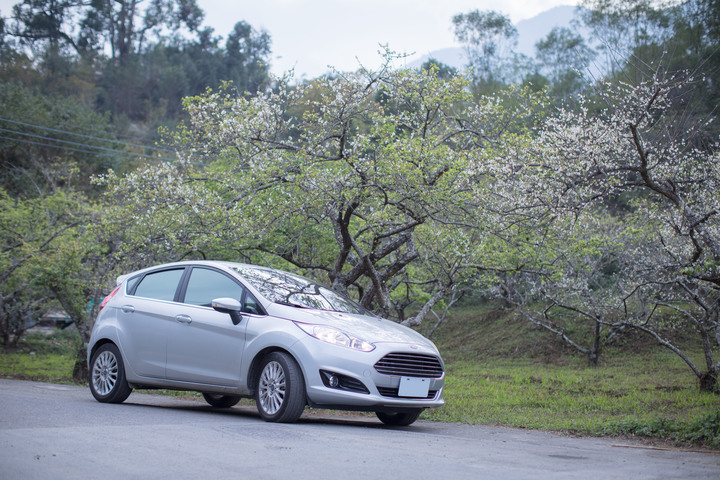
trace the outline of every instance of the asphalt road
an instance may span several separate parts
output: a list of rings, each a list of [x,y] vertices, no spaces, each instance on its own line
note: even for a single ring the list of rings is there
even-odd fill
[[[0,478],[9,480],[28,479],[183,479],[187,478],[290,479],[529,479],[720,479],[720,454],[651,449],[624,440],[601,438],[574,438],[534,431],[420,421],[407,428],[387,428],[374,418],[305,414],[296,424],[272,424],[261,421],[252,407],[240,406],[225,411],[215,410],[198,400],[184,400],[165,396],[133,393],[123,405],[111,405],[96,403],[87,388],[0,379]]]

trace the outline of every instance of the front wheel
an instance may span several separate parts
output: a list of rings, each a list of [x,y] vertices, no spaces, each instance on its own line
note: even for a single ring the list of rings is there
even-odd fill
[[[411,412],[399,413],[395,413],[377,412],[376,415],[384,424],[392,426],[407,426],[415,422],[418,418],[424,409],[418,409]]]
[[[237,404],[241,397],[237,396],[228,396],[219,394],[207,393],[203,392],[202,394],[206,402],[210,405],[217,408],[229,408]]]
[[[122,358],[118,348],[113,343],[108,343],[99,347],[93,355],[91,362],[90,380],[89,381],[91,391],[96,400],[103,403],[121,403],[129,396],[132,391],[126,380]]]
[[[265,420],[270,422],[289,423],[296,421],[302,414],[306,403],[306,390],[303,376],[299,366],[291,356],[283,352],[273,352],[262,358],[260,374],[257,381],[255,392],[255,398],[259,414]]]

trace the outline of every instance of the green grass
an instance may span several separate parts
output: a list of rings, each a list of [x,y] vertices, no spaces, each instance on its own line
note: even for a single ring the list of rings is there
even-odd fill
[[[720,395],[701,391],[691,370],[674,354],[639,335],[628,335],[603,350],[598,367],[589,367],[586,358],[572,351],[558,339],[504,311],[487,306],[456,309],[449,320],[438,329],[433,337],[446,361],[445,407],[425,411],[422,418],[430,420],[506,426],[591,435],[633,436],[673,442],[679,445],[703,446],[720,450]],[[0,377],[72,384],[72,372],[78,339],[70,332],[58,332],[52,335],[34,334],[27,336],[15,350],[0,350]],[[689,347],[693,359],[702,365],[702,353]]]
[[[639,375],[624,365],[600,368],[564,367],[541,365],[524,362],[509,364],[478,365],[471,362],[459,362],[448,367],[445,395],[446,407],[425,413],[428,419],[456,422],[501,425],[599,435],[611,433],[623,434],[632,433],[620,427],[648,425],[658,421],[672,422],[681,427],[720,409],[720,398],[716,394],[703,392],[691,385],[668,385],[671,381],[666,377],[663,382],[655,382],[651,375]],[[707,440],[713,442],[720,441],[719,437]],[[686,384],[688,378],[680,377]]]
[[[660,438],[682,444],[720,448],[720,394],[701,391],[692,372],[679,357],[639,336],[631,336],[604,349],[598,367],[590,367],[585,357],[574,353],[554,337],[505,312],[494,310],[463,309],[455,312],[453,317],[436,332],[436,342],[447,363],[445,395],[446,404],[443,408],[426,411],[423,418],[431,420],[496,425],[548,430],[590,435],[624,435]],[[701,364],[701,351],[692,351],[694,359]]]
[[[79,339],[75,332],[61,330],[51,334],[41,333],[32,333],[25,336],[19,343],[17,348],[0,350],[0,377],[7,378],[58,383],[73,383],[72,376]]]

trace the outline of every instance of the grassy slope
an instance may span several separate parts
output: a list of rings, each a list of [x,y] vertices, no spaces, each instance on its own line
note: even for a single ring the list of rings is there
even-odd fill
[[[425,418],[444,421],[504,425],[598,435],[637,435],[664,438],[687,444],[701,444],[720,449],[720,395],[699,391],[693,372],[674,354],[639,335],[629,335],[606,347],[597,367],[588,367],[587,358],[570,349],[554,336],[505,311],[489,309],[468,308],[454,311],[452,317],[436,331],[433,338],[447,362],[446,406],[441,409],[425,412]],[[702,364],[701,352],[693,351],[693,359]]]

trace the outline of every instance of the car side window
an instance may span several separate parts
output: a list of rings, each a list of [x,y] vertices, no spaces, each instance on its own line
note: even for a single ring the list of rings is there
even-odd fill
[[[231,278],[219,272],[203,268],[193,268],[187,286],[184,303],[195,305],[211,307],[211,300],[216,298],[227,297],[235,299],[242,303],[244,288]]]
[[[172,269],[149,273],[144,276],[137,285],[134,290],[133,295],[141,297],[162,300],[173,301],[174,299],[178,284],[185,269]]]
[[[260,315],[264,314],[263,309],[254,297],[248,292],[246,295],[245,300],[242,311],[243,313],[247,313]]]
[[[133,294],[134,296],[135,289],[138,282],[142,277],[143,279],[142,275],[138,275],[129,279],[127,282],[126,290],[129,294]]]

